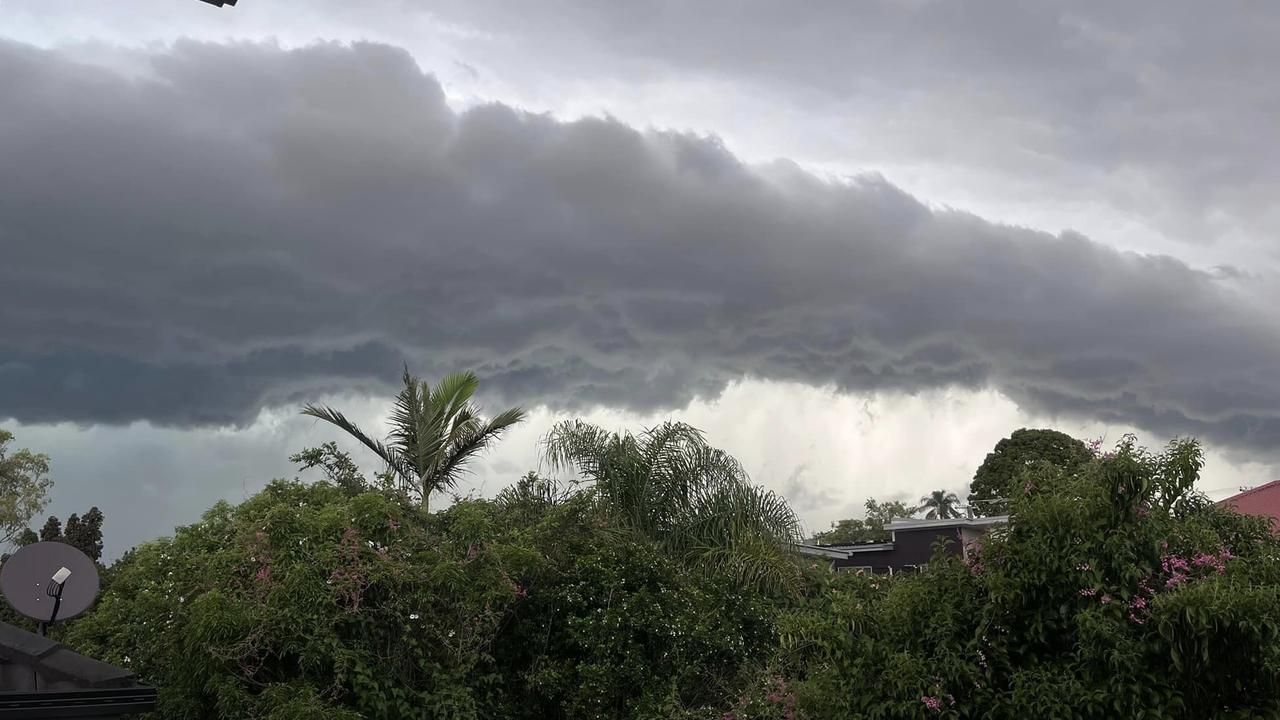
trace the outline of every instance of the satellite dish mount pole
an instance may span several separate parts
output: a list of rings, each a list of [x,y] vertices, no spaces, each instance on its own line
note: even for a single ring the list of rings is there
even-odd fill
[[[65,583],[71,573],[64,567],[57,573],[53,577],[51,581],[46,587],[46,595],[54,599],[53,606],[48,620],[39,622],[39,634],[46,637],[48,627],[56,621],[60,607]]]

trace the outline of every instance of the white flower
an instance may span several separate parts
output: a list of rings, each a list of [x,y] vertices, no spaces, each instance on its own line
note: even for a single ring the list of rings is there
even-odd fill
[[[415,613],[411,613],[409,616],[410,621],[411,620],[415,620],[419,619],[419,614]]]
[[[178,600],[180,604],[185,602],[185,596],[179,596]]]

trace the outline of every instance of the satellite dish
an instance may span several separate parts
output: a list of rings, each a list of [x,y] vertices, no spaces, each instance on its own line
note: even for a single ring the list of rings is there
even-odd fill
[[[66,620],[79,615],[91,606],[99,589],[99,580],[95,563],[85,554],[69,544],[47,540],[20,548],[0,568],[0,589],[12,607],[19,613],[41,623],[41,628],[57,620]]]

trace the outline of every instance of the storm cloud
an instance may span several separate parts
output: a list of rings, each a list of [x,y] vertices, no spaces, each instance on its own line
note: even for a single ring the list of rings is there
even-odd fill
[[[608,117],[567,122],[494,103],[455,113],[437,82],[400,49],[378,44],[321,44],[289,51],[267,44],[178,43],[145,56],[145,71],[126,76],[46,50],[0,40],[0,414],[25,422],[124,423],[140,419],[171,426],[245,424],[261,409],[355,387],[378,388],[393,380],[402,362],[427,375],[473,367],[495,399],[564,409],[601,405],[644,411],[679,406],[746,376],[866,391],[994,387],[1037,413],[1070,413],[1169,433],[1192,432],[1215,442],[1269,456],[1280,441],[1280,331],[1272,319],[1234,294],[1228,278],[1164,257],[1125,253],[1072,233],[1049,234],[926,205],[877,175],[823,180],[788,162],[745,165],[713,137],[632,128]]]
[[[1280,14],[1265,5],[1142,0],[1120,3],[1002,0],[974,4],[920,0],[816,1],[799,6],[762,0],[709,0],[694,7],[660,0],[620,4],[565,0],[521,10],[498,0],[411,2],[423,12],[485,32],[470,42],[516,58],[536,54],[538,71],[584,78],[622,78],[630,84],[702,81],[746,88],[785,106],[818,137],[816,154],[842,147],[854,162],[978,168],[1010,193],[1033,187],[1022,202],[1104,202],[1121,214],[1140,217],[1165,235],[1193,245],[1229,243],[1278,257],[1270,242],[1280,222],[1270,198],[1280,184],[1280,146],[1258,139],[1273,137],[1280,78],[1273,70],[1280,61]]]

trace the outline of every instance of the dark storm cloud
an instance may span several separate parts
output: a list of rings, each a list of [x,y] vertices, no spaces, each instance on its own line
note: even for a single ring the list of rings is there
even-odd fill
[[[435,0],[412,4],[436,16],[488,31],[487,40],[474,41],[498,54],[537,57],[538,70],[564,77],[654,82],[700,78],[746,86],[790,107],[798,117],[826,119],[839,127],[823,148],[842,141],[858,145],[854,163],[917,162],[974,167],[1053,187],[1066,198],[1105,203],[1186,242],[1211,243],[1242,228],[1255,239],[1272,238],[1280,224],[1272,199],[1280,185],[1280,145],[1272,141],[1280,98],[1279,12],[1274,4],[1136,0],[1121,3],[1003,0],[967,4],[932,0],[817,0],[800,4],[762,0],[708,0],[692,6],[667,0],[603,3],[590,0],[558,0],[524,7],[497,0]]]
[[[713,139],[633,129],[605,118],[565,123],[492,104],[456,115],[437,84],[399,50],[379,45],[322,45],[289,52],[269,46],[180,44],[151,58],[151,75],[129,79],[42,50],[0,43],[0,243],[0,413],[22,421],[151,422],[180,425],[246,422],[263,406],[313,397],[317,392],[392,381],[402,360],[427,375],[474,367],[501,400],[569,407],[597,404],[642,409],[676,406],[746,376],[865,389],[917,390],[945,386],[995,386],[1032,408],[1134,423],[1162,432],[1194,431],[1214,441],[1266,452],[1280,442],[1280,336],[1274,323],[1234,299],[1217,278],[1170,259],[1120,253],[1070,233],[1055,236],[928,207],[877,176],[826,183],[787,163],[747,167]]]

